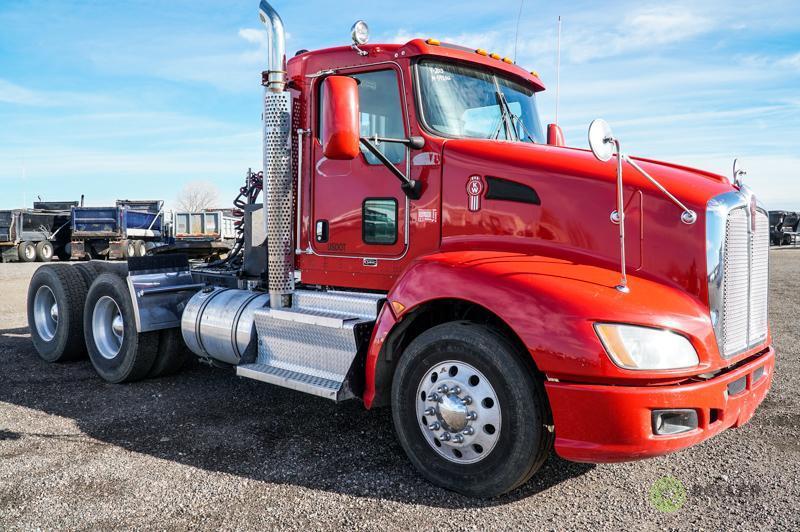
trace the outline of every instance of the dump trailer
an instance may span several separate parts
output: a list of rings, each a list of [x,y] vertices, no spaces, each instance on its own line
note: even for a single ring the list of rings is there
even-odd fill
[[[564,459],[582,462],[629,461],[679,451],[749,421],[772,383],[775,355],[767,319],[769,216],[735,169],[733,179],[684,166],[629,156],[606,122],[597,119],[589,126],[589,150],[567,147],[558,125],[542,126],[535,105],[545,86],[538,75],[493,52],[427,39],[398,44],[369,44],[367,24],[357,22],[349,45],[299,53],[286,62],[282,20],[265,0],[258,12],[269,33],[268,69],[263,73],[263,172],[249,176],[234,205],[243,212],[243,230],[228,258],[193,270],[178,256],[129,258],[125,271],[109,271],[116,264],[45,265],[35,273],[28,292],[28,314],[34,346],[44,360],[57,361],[87,354],[101,378],[123,383],[178,370],[187,352],[236,375],[338,402],[358,399],[366,408],[390,407],[397,441],[422,476],[438,486],[472,496],[494,497],[526,483],[553,450]]]
[[[165,237],[164,224],[163,201],[157,200],[134,201],[130,200],[118,200],[114,207],[73,207],[71,215],[71,238],[69,250],[72,259],[118,259],[143,256],[152,248],[162,243]]]
[[[5,262],[49,262],[55,255],[62,259],[68,259],[67,247],[70,241],[70,212],[79,202],[34,202],[33,209],[0,210],[0,261]]]
[[[236,239],[236,226],[238,219],[220,210],[213,211],[183,212],[169,212],[166,216],[167,221],[165,232],[167,236],[163,244],[153,248],[152,252],[158,254],[165,254],[182,253],[193,259],[215,260],[230,251]]]

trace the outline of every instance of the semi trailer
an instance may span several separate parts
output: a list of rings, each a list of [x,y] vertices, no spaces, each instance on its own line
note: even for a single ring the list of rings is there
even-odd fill
[[[126,266],[97,262],[39,267],[28,289],[28,315],[33,343],[43,359],[54,362],[87,355],[103,380],[125,382],[177,371],[188,352],[236,375],[335,401],[361,400],[365,408],[391,407],[396,439],[420,474],[437,486],[480,498],[501,495],[528,481],[551,452],[580,463],[636,460],[682,450],[748,421],[771,387],[775,358],[767,317],[769,217],[735,168],[733,179],[680,165],[628,156],[606,122],[594,121],[589,129],[589,150],[567,147],[558,125],[541,126],[535,102],[545,87],[539,76],[494,53],[430,39],[397,44],[369,44],[366,23],[353,25],[350,45],[299,53],[286,61],[283,24],[277,12],[264,0],[258,13],[269,34],[268,67],[263,73],[263,173],[250,175],[235,204],[244,214],[241,232],[229,258],[193,269],[180,256],[130,257]]]
[[[61,258],[66,258],[66,249],[70,239],[70,230],[69,225],[71,208],[76,207],[78,202],[41,202],[34,202],[32,209],[0,210],[0,262],[49,262],[55,255]]]
[[[134,201],[130,200],[117,200],[115,205],[110,207],[73,207],[71,214],[71,238],[68,248],[70,259],[118,259],[144,256],[147,251],[162,241],[165,236],[164,227],[163,201],[159,200]]]

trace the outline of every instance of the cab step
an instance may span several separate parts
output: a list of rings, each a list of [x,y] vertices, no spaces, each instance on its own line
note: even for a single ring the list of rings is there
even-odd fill
[[[374,326],[378,311],[384,299],[382,295],[362,293],[299,290],[293,293],[293,307],[277,309],[265,308],[256,311],[254,317],[258,340],[258,351],[255,363],[237,366],[237,375],[262,381],[337,401],[347,400],[360,395],[365,351]]]

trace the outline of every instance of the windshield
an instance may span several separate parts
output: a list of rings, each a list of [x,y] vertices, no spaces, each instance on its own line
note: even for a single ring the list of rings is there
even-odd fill
[[[462,137],[544,143],[544,136],[537,109],[534,91],[526,86],[498,76],[490,71],[445,62],[423,61],[418,65],[418,73],[423,120],[430,129],[449,137]]]

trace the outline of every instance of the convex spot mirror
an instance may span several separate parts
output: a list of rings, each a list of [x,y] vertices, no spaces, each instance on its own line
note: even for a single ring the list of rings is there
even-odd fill
[[[592,152],[597,159],[603,162],[610,160],[614,152],[614,136],[608,123],[602,119],[594,119],[589,126],[588,137],[589,145]]]
[[[323,82],[323,95],[321,104],[322,122],[321,138],[323,146],[323,155],[329,159],[338,160],[352,160],[360,154],[360,135],[358,83],[356,79],[345,76],[329,76]]]

